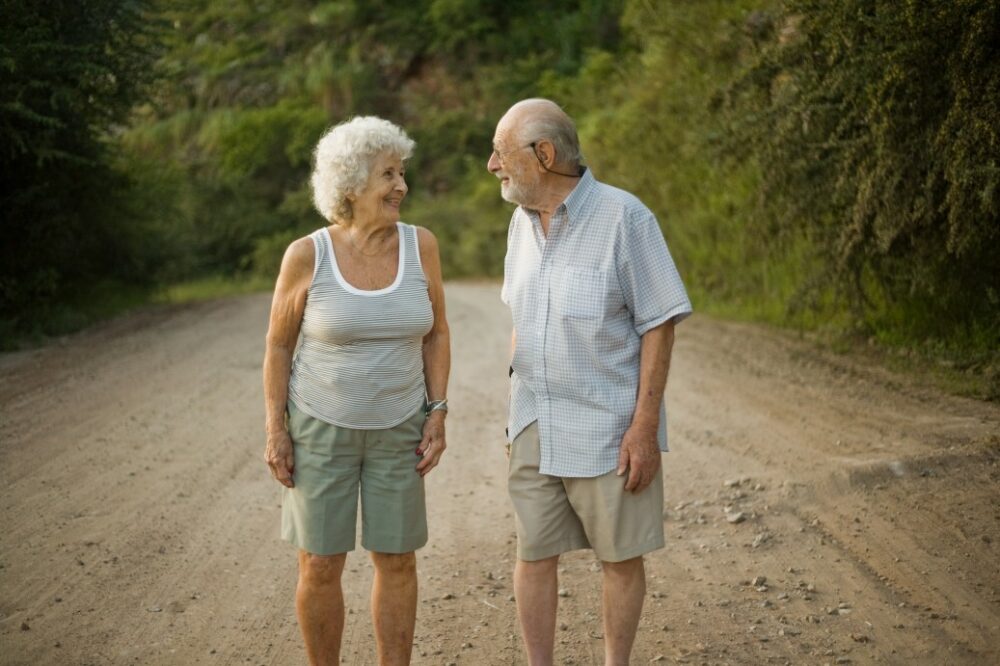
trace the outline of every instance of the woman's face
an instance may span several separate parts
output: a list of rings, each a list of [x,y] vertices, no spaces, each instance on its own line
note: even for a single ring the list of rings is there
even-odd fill
[[[400,157],[384,151],[376,156],[367,182],[352,201],[354,221],[374,222],[384,224],[393,224],[399,220],[400,205],[408,190],[405,180],[405,167]]]

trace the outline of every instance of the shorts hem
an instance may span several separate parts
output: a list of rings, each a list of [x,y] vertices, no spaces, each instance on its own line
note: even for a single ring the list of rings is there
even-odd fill
[[[415,551],[425,546],[429,539],[426,537],[408,540],[383,541],[362,539],[361,546],[364,550],[371,552],[390,554],[403,554]]]
[[[594,549],[594,553],[597,558],[603,562],[615,563],[625,561],[661,549],[665,547],[665,538],[661,536],[649,540],[641,544],[627,549],[615,550],[611,553],[605,552],[603,554],[598,552],[598,549]]]
[[[519,540],[517,548],[517,558],[523,561],[536,561],[545,559],[565,553],[574,550],[587,549],[591,547],[590,543],[584,538],[574,538],[560,541],[542,546],[526,547],[522,546]]]
[[[311,554],[323,556],[347,553],[356,549],[354,543],[347,547],[324,547],[313,544],[308,544],[292,536],[288,536],[282,535],[282,540],[294,546],[300,550]]]

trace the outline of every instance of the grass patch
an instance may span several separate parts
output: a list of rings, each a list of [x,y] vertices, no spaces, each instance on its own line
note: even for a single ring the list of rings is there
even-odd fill
[[[0,318],[0,351],[15,351],[44,345],[53,338],[70,334],[144,306],[185,304],[270,290],[273,286],[273,280],[248,275],[218,276],[204,277],[161,286],[137,285],[111,281],[101,281],[67,296],[63,302],[52,303],[14,318]]]
[[[252,275],[241,275],[239,276],[208,276],[176,283],[159,287],[153,293],[150,302],[161,304],[179,304],[199,302],[220,298],[267,291],[273,288],[274,280]]]

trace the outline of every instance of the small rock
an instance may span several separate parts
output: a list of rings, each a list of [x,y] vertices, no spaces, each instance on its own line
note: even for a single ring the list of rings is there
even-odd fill
[[[745,513],[739,511],[732,513],[726,513],[726,520],[731,524],[736,524],[744,522],[746,519]]]
[[[450,593],[447,593],[440,598],[443,600],[451,600],[455,598],[454,594]]]
[[[26,621],[22,621],[21,625],[20,626],[21,631],[27,631],[31,630],[29,625]]]
[[[562,631],[566,631],[569,627],[567,623],[563,622],[561,622],[558,628]]]
[[[162,612],[162,608],[161,608],[157,606],[146,608],[147,612],[152,612],[157,613]]]
[[[785,592],[782,592],[778,594],[777,599],[781,600],[785,600],[789,599],[789,595]]]
[[[850,636],[853,641],[860,643],[866,643],[870,642],[870,637],[864,634],[859,634],[851,633]]]
[[[661,662],[665,660],[665,659],[664,655],[660,654],[662,655],[657,655],[653,657],[650,661],[653,662]]]
[[[561,597],[565,598],[570,596],[570,592],[565,588],[559,588],[558,592],[558,596]]]
[[[764,585],[767,580],[766,576],[757,576],[752,579],[751,583],[753,586],[757,586]]]
[[[469,649],[473,647],[472,643],[470,642],[465,642],[461,644],[462,649]]]

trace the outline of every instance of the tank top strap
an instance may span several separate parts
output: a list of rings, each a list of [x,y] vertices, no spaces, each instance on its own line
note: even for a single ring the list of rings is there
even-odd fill
[[[403,223],[402,228],[404,232],[404,239],[406,243],[406,256],[405,269],[408,274],[422,280],[424,276],[421,263],[417,228],[409,224]]]
[[[310,234],[314,244],[315,256],[313,279],[314,282],[318,278],[327,278],[332,276],[332,266],[330,262],[330,248],[327,231],[324,226]]]

